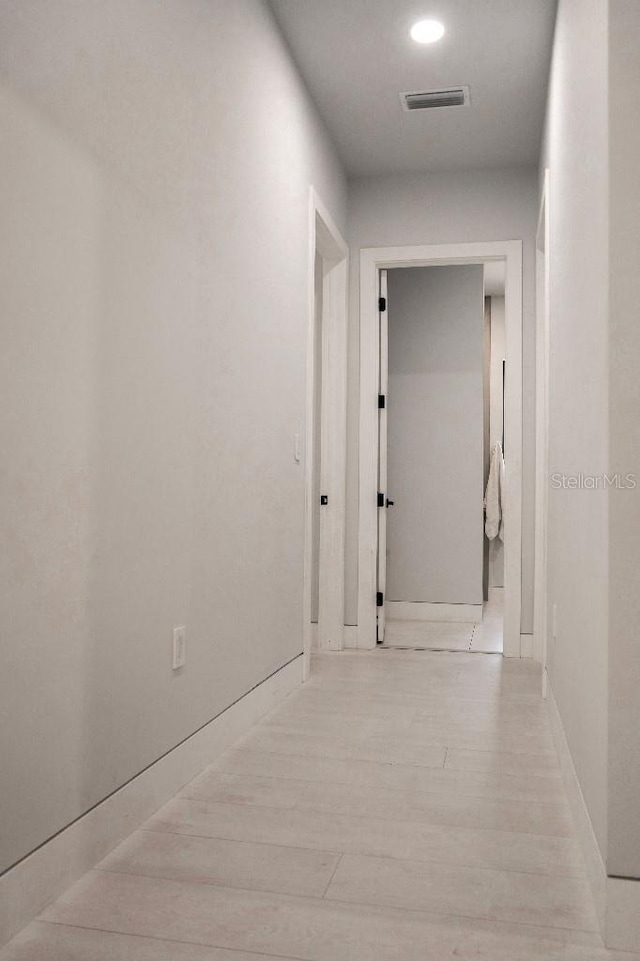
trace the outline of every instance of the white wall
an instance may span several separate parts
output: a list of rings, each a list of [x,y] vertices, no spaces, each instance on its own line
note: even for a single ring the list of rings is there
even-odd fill
[[[490,328],[491,332],[490,375],[490,450],[496,442],[502,444],[503,420],[503,362],[505,358],[505,296],[491,296],[491,317]],[[496,537],[489,543],[489,587],[501,587],[504,583],[504,544],[500,538]]]
[[[638,322],[640,298],[640,182],[640,131],[638,123],[638,105],[640,98],[640,6],[636,0],[613,0],[609,4],[609,107],[610,219],[609,434],[610,470],[635,473],[640,484],[640,327]],[[640,879],[640,665],[638,629],[640,622],[640,486],[633,489],[609,490],[609,749],[608,874]]]
[[[549,254],[550,274],[549,473],[600,475],[608,469],[608,306],[607,9],[605,0],[560,0],[551,74],[543,163],[550,168],[549,207],[550,231]],[[608,496],[604,492],[550,488],[549,493],[548,550],[549,580],[549,625],[553,625],[552,606],[557,604],[557,639],[549,638],[549,674],[580,783],[603,857],[607,847],[607,746]]]
[[[538,207],[536,171],[532,168],[507,169],[364,178],[349,181],[349,239],[351,252],[350,347],[348,430],[349,449],[347,471],[346,623],[355,624],[357,619],[357,556],[359,379],[358,370],[359,340],[359,253],[360,247],[521,239],[523,243],[524,272],[523,389],[523,567],[522,632],[532,632],[533,608],[533,590],[535,418],[535,267],[534,248]]]
[[[346,188],[340,166],[264,4],[255,0],[65,0],[5,0],[0,7],[1,92],[0,215],[6,238],[0,283],[3,325],[1,385],[0,600],[6,661],[0,676],[2,778],[0,867],[6,868],[150,763],[301,651],[304,469],[293,462],[293,435],[305,425],[309,185],[313,183],[343,230]],[[172,626],[187,625],[188,661],[180,675],[171,672]]]
[[[396,269],[388,271],[389,362],[388,445],[388,491],[395,504],[387,513],[387,592],[389,601],[483,604],[483,381],[484,295],[482,265]]]

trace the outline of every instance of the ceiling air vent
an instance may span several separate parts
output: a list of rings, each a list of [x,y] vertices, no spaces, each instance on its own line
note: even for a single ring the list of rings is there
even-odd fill
[[[411,112],[437,108],[448,107],[468,106],[470,102],[469,86],[462,86],[419,92],[406,92],[400,94],[401,103],[405,111]]]

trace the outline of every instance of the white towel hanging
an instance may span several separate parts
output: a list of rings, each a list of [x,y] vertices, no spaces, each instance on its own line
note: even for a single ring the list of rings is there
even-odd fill
[[[485,533],[488,539],[493,540],[498,536],[504,541],[504,487],[505,467],[501,445],[497,442],[492,449],[491,456],[489,475],[485,493],[484,504],[486,518],[485,523]]]

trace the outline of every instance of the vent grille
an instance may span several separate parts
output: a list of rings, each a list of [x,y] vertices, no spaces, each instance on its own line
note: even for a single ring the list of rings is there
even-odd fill
[[[410,112],[445,107],[455,107],[468,106],[470,101],[468,85],[450,88],[418,92],[407,92],[399,94],[404,111]]]

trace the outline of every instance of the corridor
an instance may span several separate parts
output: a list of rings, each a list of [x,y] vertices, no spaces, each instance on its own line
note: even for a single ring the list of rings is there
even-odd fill
[[[310,680],[155,815],[0,953],[1,961],[251,961],[275,957],[311,961],[419,961],[430,959],[513,961],[638,959],[604,950],[565,799],[540,687],[539,669],[530,662],[482,654],[381,650],[315,656]]]

